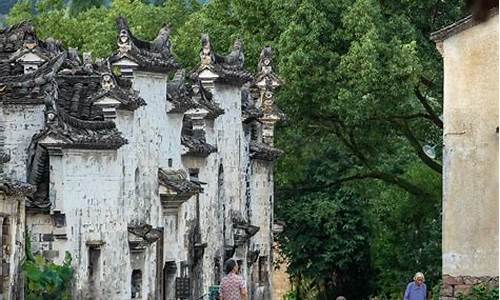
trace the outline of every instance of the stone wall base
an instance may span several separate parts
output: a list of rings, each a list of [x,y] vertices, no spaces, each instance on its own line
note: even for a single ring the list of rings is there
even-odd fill
[[[470,293],[472,288],[473,287],[480,284],[484,284],[492,288],[498,288],[499,284],[499,277],[485,276],[452,276],[445,274],[443,277],[443,284],[441,288],[440,297],[441,300],[455,300],[461,295],[466,295]]]

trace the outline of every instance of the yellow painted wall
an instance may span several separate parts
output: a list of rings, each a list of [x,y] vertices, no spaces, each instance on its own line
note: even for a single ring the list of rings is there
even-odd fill
[[[443,201],[443,274],[481,276],[498,276],[498,167],[498,135],[496,131],[498,124],[498,14],[488,20],[449,37],[437,46],[441,48],[444,61],[444,118]]]

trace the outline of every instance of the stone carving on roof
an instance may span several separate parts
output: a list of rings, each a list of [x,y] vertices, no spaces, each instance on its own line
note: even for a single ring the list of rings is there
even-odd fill
[[[214,119],[225,112],[212,99],[212,94],[204,88],[199,80],[193,83],[189,82],[186,76],[186,71],[183,69],[177,71],[173,79],[167,83],[167,100],[173,105],[169,112],[170,113],[184,113],[192,109],[203,109],[207,110],[207,119]]]
[[[230,49],[230,53],[224,57],[214,52],[209,36],[206,34],[202,34],[201,39],[200,60],[200,64],[196,70],[192,73],[191,77],[196,80],[208,76],[217,81],[232,84],[242,84],[253,80],[253,77],[251,73],[244,69],[244,59],[243,44],[240,40],[236,40]],[[207,73],[203,71],[211,72]]]
[[[121,16],[117,18],[118,36],[118,42],[117,40],[118,50],[110,59],[111,63],[115,64],[125,59],[129,60],[136,64],[138,69],[148,71],[165,73],[179,68],[179,66],[172,55],[170,39],[170,29],[166,25],[160,29],[158,36],[151,42],[141,40],[135,37],[130,30],[127,21]]]
[[[28,22],[23,22],[0,30],[0,70],[2,74],[17,75],[23,73],[30,73],[34,71],[41,65],[56,56],[61,52],[61,43],[53,39],[48,39],[45,41],[39,40],[36,35],[33,26]]]
[[[283,84],[283,81],[274,73],[272,65],[273,57],[273,52],[271,47],[267,45],[261,52],[258,65],[258,72],[256,76],[255,84],[260,90],[260,100],[258,101],[258,105],[263,112],[263,118],[269,120],[271,119],[277,121],[287,118],[284,114],[276,105],[274,101],[274,91]]]
[[[273,147],[274,143],[274,129],[277,122],[281,120],[285,120],[286,116],[275,103],[274,94],[275,90],[283,84],[282,80],[274,73],[272,65],[273,57],[272,48],[268,46],[261,51],[256,78],[252,85],[253,90],[257,96],[256,106],[262,113],[258,118],[262,135],[261,140],[253,141],[250,145],[250,149],[251,157],[257,159],[272,161],[282,154],[282,151]]]

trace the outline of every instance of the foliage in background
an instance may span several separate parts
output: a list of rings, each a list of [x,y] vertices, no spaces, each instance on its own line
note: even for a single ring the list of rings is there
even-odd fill
[[[131,25],[131,29],[136,35],[145,39],[153,39],[164,24],[170,24],[174,32],[183,23],[190,13],[199,9],[200,5],[196,0],[191,1],[177,0],[167,0],[162,6],[153,6],[138,0],[116,0],[112,2],[109,8],[103,5],[95,5],[85,6],[86,0],[81,6],[72,9],[76,10],[70,13],[71,7],[66,7],[63,0],[40,0],[33,10],[33,1],[23,0],[14,6],[9,15],[8,24],[14,24],[24,20],[31,20],[42,40],[49,37],[61,40],[66,47],[74,47],[83,52],[92,52],[93,57],[108,57],[116,47],[116,18],[120,15],[125,16]],[[78,9],[82,10],[78,13],[74,12]]]
[[[283,212],[283,217],[287,219],[287,234],[280,239],[281,251],[286,257],[294,258],[290,261],[289,271],[296,279],[296,292],[300,299],[306,299],[306,295],[311,295],[310,288],[318,287],[316,299],[334,299],[341,294],[351,299],[362,299],[369,295],[370,265],[368,231],[366,219],[363,215],[363,207],[367,202],[358,195],[347,189],[336,190],[332,190],[305,195],[297,201],[280,201],[279,208]]]
[[[71,266],[71,255],[67,251],[62,265],[58,265],[51,262],[46,261],[44,257],[40,255],[34,256],[31,251],[31,244],[28,234],[26,237],[26,259],[23,264],[22,268],[25,279],[25,296],[26,300],[71,300],[71,287],[73,275],[73,270]]]
[[[424,166],[416,164],[409,167],[406,176],[426,189],[428,196],[422,197],[406,193],[400,189],[385,186],[381,184],[376,184],[372,191],[378,190],[379,197],[371,201],[368,210],[371,216],[372,248],[373,265],[376,275],[374,276],[380,297],[388,299],[401,299],[407,283],[411,281],[414,274],[418,271],[425,272],[427,289],[439,285],[441,276],[441,177],[435,174],[427,172]]]
[[[277,145],[287,152],[279,162],[276,175],[276,217],[286,222],[287,226],[281,238],[282,251],[290,262],[289,271],[296,280],[313,283],[323,297],[346,292],[347,299],[363,299],[369,294],[380,295],[380,299],[396,299],[401,297],[406,284],[417,271],[425,272],[429,288],[434,286],[440,276],[441,213],[442,85],[442,67],[441,58],[429,36],[431,32],[457,20],[461,14],[461,4],[451,0],[436,1],[432,0],[213,0],[204,6],[193,0],[164,0],[154,6],[138,0],[114,0],[111,4],[82,9],[71,13],[61,0],[41,0],[35,8],[26,0],[14,7],[8,19],[10,24],[26,19],[32,20],[42,38],[52,36],[63,41],[65,45],[93,52],[94,57],[106,57],[116,48],[115,17],[121,15],[126,16],[135,35],[151,40],[164,23],[171,24],[174,55],[188,70],[198,63],[199,37],[201,32],[210,33],[212,43],[219,53],[226,53],[236,37],[243,40],[247,68],[255,70],[261,47],[269,44],[275,49],[277,69],[287,84],[278,93],[278,104],[289,116],[290,122],[279,128]]]
[[[499,289],[498,287],[492,288],[486,285],[482,284],[479,285],[474,287],[473,288],[470,294],[466,295],[462,295],[458,297],[458,300],[495,300],[499,299]]]

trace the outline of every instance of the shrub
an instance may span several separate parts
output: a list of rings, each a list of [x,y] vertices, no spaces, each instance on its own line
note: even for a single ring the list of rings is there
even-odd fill
[[[66,251],[64,261],[62,265],[58,265],[48,261],[41,255],[33,256],[29,239],[27,237],[26,250],[26,259],[24,262],[22,267],[25,278],[25,300],[71,300],[71,283],[73,275],[73,270],[71,266],[72,259],[70,254]]]

